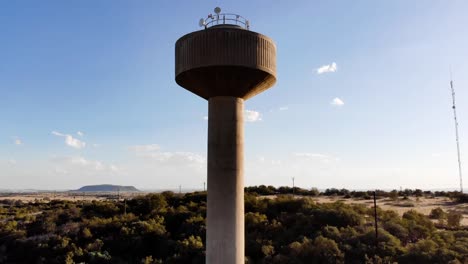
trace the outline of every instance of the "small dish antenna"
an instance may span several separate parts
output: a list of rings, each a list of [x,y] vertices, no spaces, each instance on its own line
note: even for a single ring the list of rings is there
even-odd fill
[[[205,21],[202,17],[199,21],[199,26],[201,27],[205,26]]]
[[[216,14],[220,14],[221,10],[221,8],[220,7],[216,7],[214,10],[214,11]]]

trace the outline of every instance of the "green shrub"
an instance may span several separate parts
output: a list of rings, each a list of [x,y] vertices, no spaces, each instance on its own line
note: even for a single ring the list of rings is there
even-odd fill
[[[459,212],[452,210],[448,212],[447,217],[447,224],[449,227],[453,227],[456,228],[460,227],[461,220],[463,219],[463,215]]]
[[[442,208],[438,207],[433,209],[432,209],[429,215],[430,218],[433,219],[441,220],[442,219],[446,219],[447,215],[443,210]]]

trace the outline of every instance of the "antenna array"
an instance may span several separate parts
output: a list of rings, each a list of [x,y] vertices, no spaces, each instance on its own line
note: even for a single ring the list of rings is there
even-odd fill
[[[236,14],[228,13],[221,13],[221,8],[217,6],[214,10],[215,14],[209,14],[207,18],[201,18],[199,21],[199,26],[204,28],[207,29],[208,27],[225,24],[236,25],[248,30],[250,29],[250,21],[241,16]]]
[[[451,91],[452,97],[452,107],[454,115],[455,130],[456,138],[457,151],[458,163],[459,174],[460,186],[460,192],[463,193],[463,189],[462,172],[461,159],[460,150],[459,141],[458,124],[456,111],[455,96],[455,91],[454,89],[453,82],[451,79],[450,84]]]

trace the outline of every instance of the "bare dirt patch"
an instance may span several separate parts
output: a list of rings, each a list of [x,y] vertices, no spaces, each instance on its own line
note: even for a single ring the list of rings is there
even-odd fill
[[[400,198],[393,200],[386,198],[377,200],[377,206],[385,210],[391,210],[397,212],[400,216],[410,210],[415,210],[425,215],[429,215],[432,209],[439,207],[446,211],[454,210],[463,214],[463,218],[461,221],[461,225],[468,226],[468,204],[464,203],[455,203],[446,197],[440,197],[430,198],[424,197],[416,198],[412,197],[406,199]],[[339,201],[349,204],[363,204],[369,207],[373,207],[373,200],[356,199],[352,198],[344,199],[343,197],[335,196],[319,196],[312,199],[319,203],[329,203]]]

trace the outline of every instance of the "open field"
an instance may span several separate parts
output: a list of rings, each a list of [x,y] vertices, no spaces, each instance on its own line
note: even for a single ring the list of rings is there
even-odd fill
[[[47,202],[53,200],[81,201],[86,200],[86,201],[99,200],[105,200],[130,199],[137,196],[148,194],[145,192],[119,192],[121,193],[113,192],[32,192],[30,193],[0,193],[0,200],[6,199],[9,200],[19,200],[23,202]]]
[[[461,225],[468,226],[468,204],[464,203],[465,204],[456,203],[452,202],[449,198],[445,197],[423,198],[424,197],[418,198],[411,197],[404,200],[401,198],[395,201],[388,198],[380,199],[377,200],[377,206],[385,210],[392,210],[397,212],[401,217],[406,212],[410,210],[415,210],[425,215],[429,215],[432,209],[439,207],[446,211],[454,210],[463,214],[463,218],[461,221]],[[348,204],[363,204],[369,207],[373,207],[373,200],[367,200],[350,198],[346,199],[339,197],[321,196],[313,199],[320,203],[326,203],[338,201],[341,201]]]

